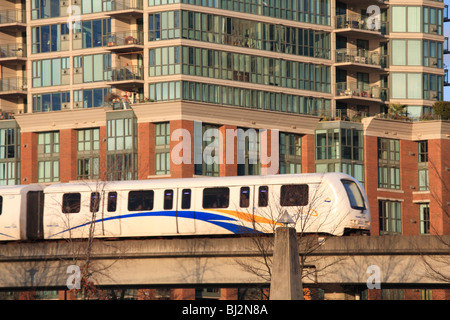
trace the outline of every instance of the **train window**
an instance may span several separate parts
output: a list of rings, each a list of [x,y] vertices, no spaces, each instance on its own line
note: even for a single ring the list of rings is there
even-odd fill
[[[249,187],[241,187],[240,190],[240,207],[243,208],[247,208],[249,207],[250,189]]]
[[[184,209],[190,209],[191,205],[191,189],[183,189],[182,192],[182,199],[181,208]]]
[[[268,202],[269,190],[268,186],[261,186],[259,187],[258,198],[258,206],[261,207],[266,207],[268,206]]]
[[[117,192],[108,192],[107,209],[108,212],[114,212],[116,211],[117,203]]]
[[[165,190],[164,193],[164,208],[165,210],[169,210],[173,208],[173,190]]]
[[[350,180],[342,180],[342,182],[345,188],[352,208],[362,210],[366,209],[363,197],[360,190],[355,182]]]
[[[203,207],[204,209],[211,208],[227,208],[229,205],[229,188],[222,188],[218,187],[220,188],[205,188],[203,191]]]
[[[99,211],[100,201],[100,193],[98,192],[93,192],[91,193],[90,208],[90,212],[94,213]]]
[[[78,213],[80,212],[81,194],[79,193],[65,193],[67,194],[63,194],[62,208],[62,212],[65,213]]]
[[[0,216],[2,214],[2,210],[3,198],[4,197],[0,196]]]
[[[129,192],[128,203],[128,210],[131,211],[153,210],[154,196],[154,192],[151,190],[147,190],[143,191],[131,191]]]
[[[304,184],[299,185],[285,185],[281,186],[280,195],[280,206],[304,206],[308,204],[309,185]]]

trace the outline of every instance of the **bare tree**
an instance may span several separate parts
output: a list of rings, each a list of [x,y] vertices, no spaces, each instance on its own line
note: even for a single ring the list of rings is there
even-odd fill
[[[324,202],[327,183],[320,182],[319,184],[309,185],[305,193],[299,193],[298,189],[286,186],[279,195],[271,192],[273,205],[267,205],[264,210],[242,213],[240,219],[241,223],[245,226],[250,223],[253,231],[243,234],[251,239],[254,247],[259,252],[259,256],[242,260],[235,261],[247,272],[257,276],[264,282],[269,283],[272,277],[272,273],[274,238],[275,229],[281,225],[278,221],[282,214],[288,213],[293,221],[291,226],[296,229],[299,252],[300,266],[302,270],[302,279],[310,278],[314,280],[318,272],[324,272],[331,264],[322,267],[317,269],[313,254],[319,248],[323,245],[329,236],[340,228],[348,213],[332,214],[330,202]],[[269,298],[270,292],[266,290],[261,290],[265,298]],[[341,262],[345,257],[336,260],[333,264]],[[332,232],[322,233],[324,229]],[[256,203],[260,205],[265,203]]]
[[[442,230],[448,230],[450,222],[449,198],[450,194],[449,178],[443,176],[446,174],[443,163],[440,169],[432,159],[428,159],[428,164],[429,176],[437,180],[439,182],[429,186],[430,198],[431,202],[429,207],[433,206],[433,211],[429,208],[430,216],[429,230],[431,234],[435,235],[438,240],[442,245],[443,248],[447,248],[450,252],[450,237],[444,236]],[[428,274],[430,278],[443,282],[450,283],[450,274],[443,272],[446,269],[439,266],[448,266],[450,263],[450,258],[446,255],[433,255],[433,256],[421,253],[421,255]],[[431,215],[436,214],[442,218],[442,228],[438,229],[436,224],[431,221]]]

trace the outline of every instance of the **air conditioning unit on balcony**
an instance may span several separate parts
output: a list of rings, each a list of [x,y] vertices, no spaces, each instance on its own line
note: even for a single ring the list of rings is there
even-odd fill
[[[82,68],[75,68],[74,71],[74,73],[82,73]]]
[[[62,109],[69,109],[70,108],[70,104],[68,103],[63,103],[62,105]]]
[[[66,68],[64,69],[62,69],[62,73],[63,75],[67,75],[70,74],[70,69]]]
[[[437,25],[432,24],[434,25],[430,25],[430,33],[434,33],[436,34],[438,29],[437,26]]]
[[[429,91],[429,94],[430,100],[437,100],[438,96],[437,91]]]
[[[438,59],[436,58],[428,58],[428,67],[437,67],[438,63]]]

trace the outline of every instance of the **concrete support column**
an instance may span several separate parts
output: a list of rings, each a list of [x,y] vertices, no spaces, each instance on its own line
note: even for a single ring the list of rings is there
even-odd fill
[[[275,231],[275,239],[273,255],[272,278],[270,288],[270,300],[303,300],[303,288],[301,280],[301,270],[299,260],[298,246],[295,229],[288,227],[278,227]]]

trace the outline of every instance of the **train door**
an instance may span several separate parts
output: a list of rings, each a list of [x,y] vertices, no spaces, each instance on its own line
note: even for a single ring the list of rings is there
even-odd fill
[[[102,197],[100,203],[100,208],[104,208],[99,212],[100,216],[98,218],[101,222],[101,228],[103,236],[113,236],[121,234],[121,227],[120,200],[117,191],[102,191]]]
[[[27,239],[32,240],[36,240],[43,239],[43,219],[44,199],[44,195],[43,191],[28,191],[26,201],[26,233]]]
[[[177,192],[178,196],[176,215],[177,221],[177,233],[183,234],[188,233],[196,233],[196,227],[195,220],[196,216],[195,214],[194,199],[194,195],[195,189],[185,188],[183,189],[176,189],[175,192]]]
[[[278,213],[276,209],[271,203],[274,199],[273,191],[273,185],[258,185],[254,186],[253,193],[253,211],[254,219],[256,224],[255,226],[259,231],[266,232],[273,232],[275,226],[274,223],[278,217]]]

